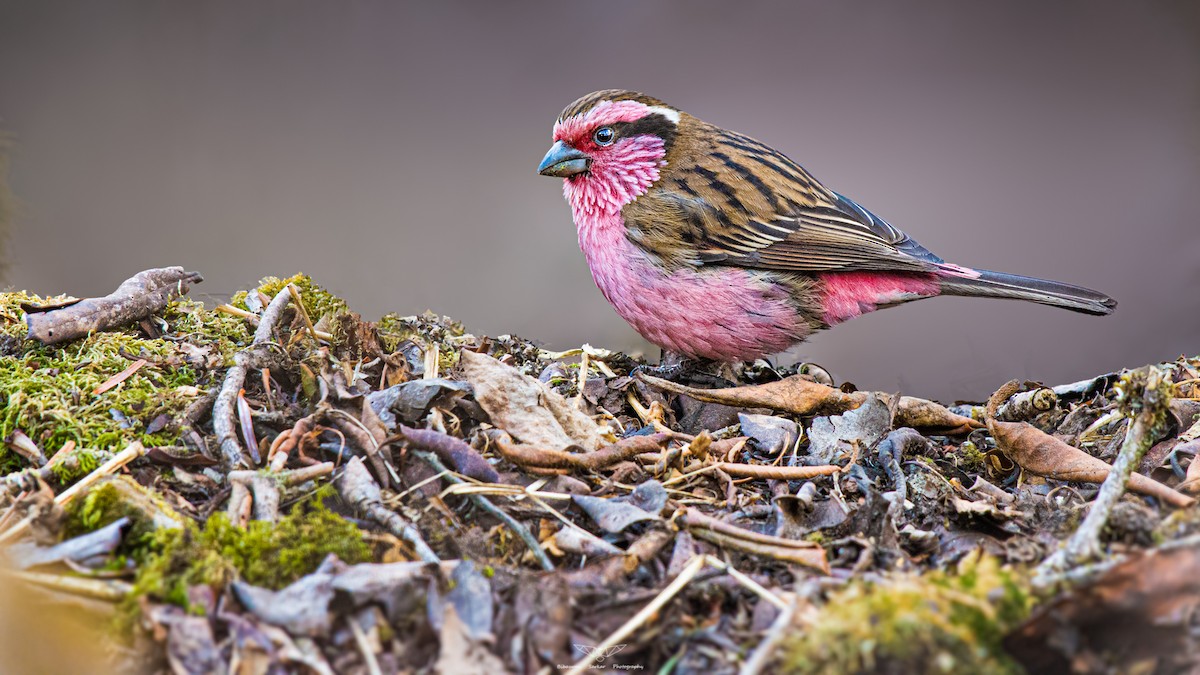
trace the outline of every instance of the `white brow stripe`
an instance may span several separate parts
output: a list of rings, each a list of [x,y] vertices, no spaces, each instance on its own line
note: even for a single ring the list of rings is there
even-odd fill
[[[679,112],[673,109],[662,106],[647,106],[648,112],[659,114],[665,117],[675,125],[679,124],[681,117]]]

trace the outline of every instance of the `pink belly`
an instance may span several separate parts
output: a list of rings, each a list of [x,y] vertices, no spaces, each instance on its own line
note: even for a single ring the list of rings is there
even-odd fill
[[[646,339],[670,351],[691,357],[730,361],[748,360],[784,350],[805,337],[810,330],[782,287],[769,281],[761,274],[735,268],[663,271],[622,235],[607,246],[583,247],[595,282],[617,312]]]

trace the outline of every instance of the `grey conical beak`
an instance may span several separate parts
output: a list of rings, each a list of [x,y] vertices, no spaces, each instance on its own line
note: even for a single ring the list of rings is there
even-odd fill
[[[587,155],[560,140],[555,142],[545,156],[538,167],[538,173],[542,175],[566,178],[586,172],[589,168],[592,159]]]

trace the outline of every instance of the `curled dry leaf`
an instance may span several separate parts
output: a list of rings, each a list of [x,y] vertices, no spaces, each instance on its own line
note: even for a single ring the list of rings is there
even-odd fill
[[[435,624],[435,629],[445,618],[445,612],[453,608],[463,622],[469,635],[476,641],[491,641],[493,637],[493,624],[495,612],[492,585],[489,579],[473,561],[463,560],[455,566],[450,576],[450,589],[444,597],[444,603],[438,607],[443,614]]]
[[[745,408],[765,407],[776,411],[802,416],[837,414],[857,408],[867,400],[868,392],[846,393],[834,388],[811,381],[802,376],[793,376],[769,383],[716,389],[698,389],[640,373],[638,377],[655,388],[703,401]],[[923,399],[901,395],[895,421],[901,425],[951,434],[963,433],[984,426],[979,422],[953,413],[939,404]],[[887,402],[891,395],[877,394]]]
[[[809,454],[826,463],[831,463],[840,455],[850,451],[852,442],[858,442],[860,448],[867,449],[872,447],[891,430],[892,416],[890,409],[877,395],[871,394],[860,407],[842,414],[814,419],[809,430]]]
[[[657,515],[648,512],[628,502],[619,502],[614,499],[578,495],[571,498],[581,508],[605,531],[614,534],[619,533],[635,523],[659,519]]]
[[[772,454],[791,449],[800,435],[799,425],[794,421],[776,416],[755,414],[739,413],[738,417],[742,433],[754,440],[758,448],[765,452]]]
[[[993,416],[998,404],[1014,392],[1019,384],[1013,380],[994,394],[988,406],[988,428],[999,448],[1025,471],[1056,480],[1102,483],[1111,469],[1109,464],[1050,435],[1027,423],[999,421]],[[1128,488],[1136,492],[1158,498],[1175,507],[1183,508],[1194,504],[1195,500],[1167,486],[1141,474],[1133,473],[1130,477]]]
[[[445,615],[440,632],[440,650],[434,671],[443,675],[490,675],[494,673],[502,673],[508,670],[502,660],[491,652],[485,644],[471,637],[468,625],[460,618],[453,605],[446,607]]]
[[[4,441],[4,444],[7,449],[25,459],[35,466],[40,467],[46,466],[47,460],[42,450],[21,430],[17,429],[10,434]]]
[[[611,433],[539,381],[487,355],[462,350],[461,364],[466,378],[474,390],[476,401],[488,414],[493,424],[504,430],[523,443],[559,450],[577,445],[588,451],[596,450],[612,439]]]
[[[68,561],[79,563],[111,554],[120,544],[131,522],[128,518],[122,517],[108,525],[96,530],[62,542],[51,547],[43,547],[31,542],[18,542],[4,551],[9,565],[18,570]]]
[[[409,381],[367,394],[365,398],[384,424],[391,430],[397,423],[414,424],[424,417],[434,405],[443,406],[457,397],[469,392],[469,386],[464,383],[437,378]]]
[[[1191,463],[1188,467],[1186,474],[1185,481],[1179,486],[1179,490],[1192,494],[1200,493],[1200,448],[1200,439],[1187,440],[1175,446],[1174,452],[1178,454],[1192,454],[1193,458]],[[1200,428],[1200,422],[1197,422],[1195,427]]]
[[[397,426],[398,437],[402,438],[415,447],[432,452],[462,475],[485,482],[494,483],[499,481],[499,474],[477,451],[463,440],[432,430],[410,428],[401,424]]]

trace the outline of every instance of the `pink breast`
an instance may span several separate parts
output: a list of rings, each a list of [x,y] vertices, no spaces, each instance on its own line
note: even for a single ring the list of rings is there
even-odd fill
[[[803,338],[810,331],[789,299],[786,290],[760,274],[736,268],[705,270],[682,269],[668,272],[656,265],[648,255],[627,239],[618,213],[608,218],[589,219],[579,224],[580,242],[596,284],[618,313],[646,339],[670,351],[692,357],[729,361],[746,360],[781,351]]]

